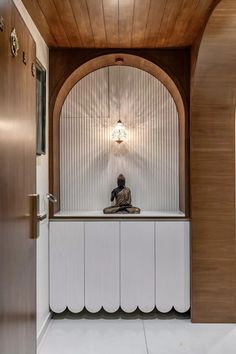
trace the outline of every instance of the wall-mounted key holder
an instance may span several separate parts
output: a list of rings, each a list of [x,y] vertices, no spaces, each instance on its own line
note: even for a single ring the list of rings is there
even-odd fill
[[[37,76],[36,75],[36,67],[35,63],[32,63],[31,68],[31,72],[33,77]]]
[[[11,46],[11,52],[13,57],[15,57],[18,55],[19,47],[20,49],[19,45],[18,35],[17,37],[16,29],[14,27],[13,29],[10,36]]]
[[[0,31],[2,31],[3,33],[4,27],[4,19],[1,15],[0,18]]]
[[[27,63],[27,56],[25,52],[23,50],[22,59],[24,64],[26,65]]]

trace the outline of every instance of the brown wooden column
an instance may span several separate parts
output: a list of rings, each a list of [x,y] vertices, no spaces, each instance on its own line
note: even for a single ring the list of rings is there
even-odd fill
[[[197,60],[194,56],[192,62],[196,63],[193,73],[191,108],[190,138],[191,146],[191,199],[192,221],[192,322],[236,322],[236,253],[235,230],[235,119],[236,85],[236,0],[222,0],[216,7],[211,16],[204,32],[200,45]]]

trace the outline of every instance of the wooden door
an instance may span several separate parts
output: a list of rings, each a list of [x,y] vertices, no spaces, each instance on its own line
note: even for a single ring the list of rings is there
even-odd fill
[[[30,203],[28,195],[36,192],[36,88],[36,82],[31,70],[32,63],[35,62],[35,44],[17,10],[10,0],[0,0],[0,15],[4,20],[4,27],[2,32],[0,29],[0,354],[36,354],[36,241],[30,238]],[[20,48],[16,57],[12,56],[10,46],[10,33],[14,27],[18,36]],[[23,62],[23,52],[25,52],[26,63]]]

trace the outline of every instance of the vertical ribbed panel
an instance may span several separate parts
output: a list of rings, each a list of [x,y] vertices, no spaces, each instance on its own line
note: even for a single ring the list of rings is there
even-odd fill
[[[78,210],[88,211],[101,210],[106,206],[110,205],[110,191],[116,187],[116,178],[119,173],[123,173],[126,178],[126,185],[131,188],[132,196],[132,204],[148,211],[174,211],[179,210],[179,143],[178,114],[173,98],[163,84],[146,72],[139,69],[124,66],[118,67],[113,66],[97,70],[84,78],[76,84],[69,94],[63,106],[60,122],[60,159],[61,211]],[[120,107],[120,117],[126,128],[128,136],[127,141],[119,145],[111,140],[111,132],[119,117],[119,105]]]

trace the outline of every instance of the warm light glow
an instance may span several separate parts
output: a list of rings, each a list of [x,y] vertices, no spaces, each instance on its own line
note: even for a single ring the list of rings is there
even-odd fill
[[[112,132],[112,140],[120,144],[121,143],[127,138],[127,134],[125,128],[125,127],[121,121],[122,120],[118,120],[118,121],[115,127]]]

